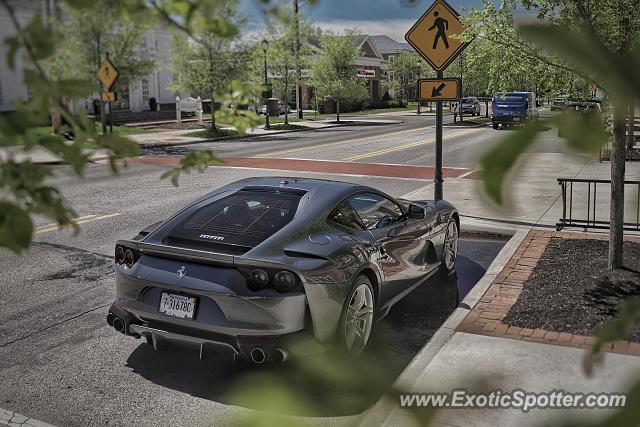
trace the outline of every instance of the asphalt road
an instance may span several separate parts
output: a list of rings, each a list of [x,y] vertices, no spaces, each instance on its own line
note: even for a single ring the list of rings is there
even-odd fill
[[[320,172],[286,171],[221,166],[183,177],[179,188],[159,179],[167,165],[152,162],[148,164],[133,164],[114,177],[105,164],[91,164],[82,180],[68,175],[65,167],[58,166],[52,184],[58,186],[79,215],[82,229],[78,235],[52,227],[46,219],[37,219],[38,230],[31,250],[22,257],[0,250],[0,377],[0,407],[60,425],[207,424],[224,425],[261,406],[254,400],[238,400],[237,390],[267,375],[272,384],[279,381],[293,387],[294,395],[315,404],[302,408],[285,408],[283,412],[332,417],[355,415],[372,403],[419,351],[465,295],[480,278],[504,243],[499,241],[462,240],[455,277],[434,277],[392,308],[388,316],[375,326],[373,338],[364,362],[339,364],[347,370],[331,375],[321,369],[310,369],[316,362],[293,362],[289,365],[259,369],[234,365],[222,357],[198,361],[197,353],[185,348],[157,354],[142,341],[122,336],[106,325],[105,314],[114,297],[113,249],[116,239],[131,237],[146,226],[163,219],[210,190],[248,176],[294,175],[343,180],[370,185],[399,197],[431,183],[430,179],[384,177]],[[211,148],[224,157],[325,160],[329,162],[432,166],[434,162],[434,116],[404,115],[377,117],[397,120],[401,123],[342,127],[155,150],[146,155],[180,154],[192,149]],[[474,170],[479,156],[510,131],[489,128],[447,127],[444,132],[444,167]],[[559,143],[554,129],[543,133],[531,151],[560,152],[567,150]],[[342,424],[348,418],[322,418],[323,423]],[[349,378],[346,384],[334,378]],[[361,381],[351,377],[357,372]]]
[[[381,115],[368,117],[372,119],[395,120],[400,123],[338,127],[217,142],[204,143],[187,146],[146,150],[147,154],[182,154],[193,149],[211,149],[221,157],[255,157],[271,159],[303,159],[345,162],[373,163],[424,166],[433,166],[435,162],[435,116],[429,115],[404,114],[391,116]],[[513,129],[495,130],[489,126],[481,127],[457,126],[453,124],[453,115],[447,115],[444,120],[443,141],[443,166],[472,169],[477,165],[479,157],[501,138],[511,133]],[[559,143],[555,129],[549,129],[540,135],[538,142],[528,150],[532,152],[568,152],[564,144]],[[542,116],[550,114],[543,111]],[[348,121],[349,117],[343,119]]]
[[[172,352],[156,353],[142,341],[122,336],[106,325],[105,314],[114,297],[113,248],[116,239],[130,237],[146,226],[164,218],[211,189],[249,175],[272,175],[273,171],[224,168],[212,168],[203,173],[185,176],[177,189],[159,178],[165,166],[133,164],[114,178],[103,163],[89,166],[83,181],[67,175],[65,167],[56,167],[58,176],[51,182],[61,188],[82,219],[80,235],[74,236],[71,230],[58,230],[42,218],[32,247],[23,257],[1,251],[0,309],[0,407],[59,425],[204,424],[227,424],[256,405],[240,402],[233,396],[235,390],[258,375],[275,374],[284,379],[292,370],[288,365],[257,370],[246,366],[235,366],[222,357],[198,361],[197,353],[183,348]],[[467,240],[462,242],[456,277],[446,279],[438,276],[423,285],[392,309],[388,317],[376,325],[369,355],[379,363],[380,374],[376,376],[383,388],[390,384],[456,306],[458,300],[481,276],[503,243]],[[296,383],[302,393],[310,393],[325,405],[302,414],[329,417],[357,414],[376,399],[381,391],[355,394],[361,398],[354,400],[352,388],[327,382],[318,391],[316,378],[314,384]],[[322,174],[325,178],[346,180],[372,185],[398,197],[425,185],[423,180],[359,177]],[[344,418],[331,419],[340,424]]]

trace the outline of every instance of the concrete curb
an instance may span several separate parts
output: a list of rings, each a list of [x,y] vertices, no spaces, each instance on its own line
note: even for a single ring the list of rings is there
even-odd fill
[[[528,233],[528,230],[517,230],[505,245],[490,265],[485,274],[442,325],[395,381],[391,388],[409,391],[418,383],[431,361],[451,338],[455,333],[456,328],[479,301],[493,281],[513,255]],[[396,401],[383,397],[365,412],[357,425],[364,427],[374,425],[385,426],[398,406]]]

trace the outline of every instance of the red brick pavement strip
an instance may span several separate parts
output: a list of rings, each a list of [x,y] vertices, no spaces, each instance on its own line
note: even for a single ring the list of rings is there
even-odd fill
[[[531,230],[525,238],[510,260],[506,264],[474,308],[469,313],[458,327],[458,331],[484,335],[588,349],[592,348],[595,343],[595,337],[576,335],[564,332],[560,333],[541,329],[530,329],[513,326],[503,323],[504,318],[512,306],[516,302],[526,280],[544,252],[549,241],[553,237],[575,239],[587,239],[602,240],[604,235],[584,233]],[[604,346],[603,351],[640,356],[640,344],[628,341],[617,341]],[[640,241],[637,236],[625,236],[625,240]]]
[[[296,159],[252,158],[227,157],[221,159],[225,162],[217,166],[225,167],[269,169],[283,170],[301,172],[316,172],[336,174],[374,176],[430,180],[434,178],[434,167],[428,167],[404,165],[360,163],[352,162],[308,160]],[[145,156],[131,159],[128,163],[151,164],[170,166],[177,166],[183,156]],[[457,177],[469,171],[469,169],[459,168],[448,168],[444,167],[443,171],[444,177]]]

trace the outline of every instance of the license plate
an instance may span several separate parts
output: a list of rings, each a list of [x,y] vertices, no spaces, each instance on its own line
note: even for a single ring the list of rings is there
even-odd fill
[[[162,292],[160,301],[159,312],[175,317],[193,319],[197,301],[197,297],[191,297],[169,293]]]

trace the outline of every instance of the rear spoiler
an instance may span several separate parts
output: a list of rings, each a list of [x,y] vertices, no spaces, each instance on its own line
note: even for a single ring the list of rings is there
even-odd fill
[[[161,245],[131,240],[118,240],[115,244],[137,250],[145,254],[162,256],[170,258],[218,265],[234,266],[234,256],[225,254],[221,254],[198,250],[165,245]]]

